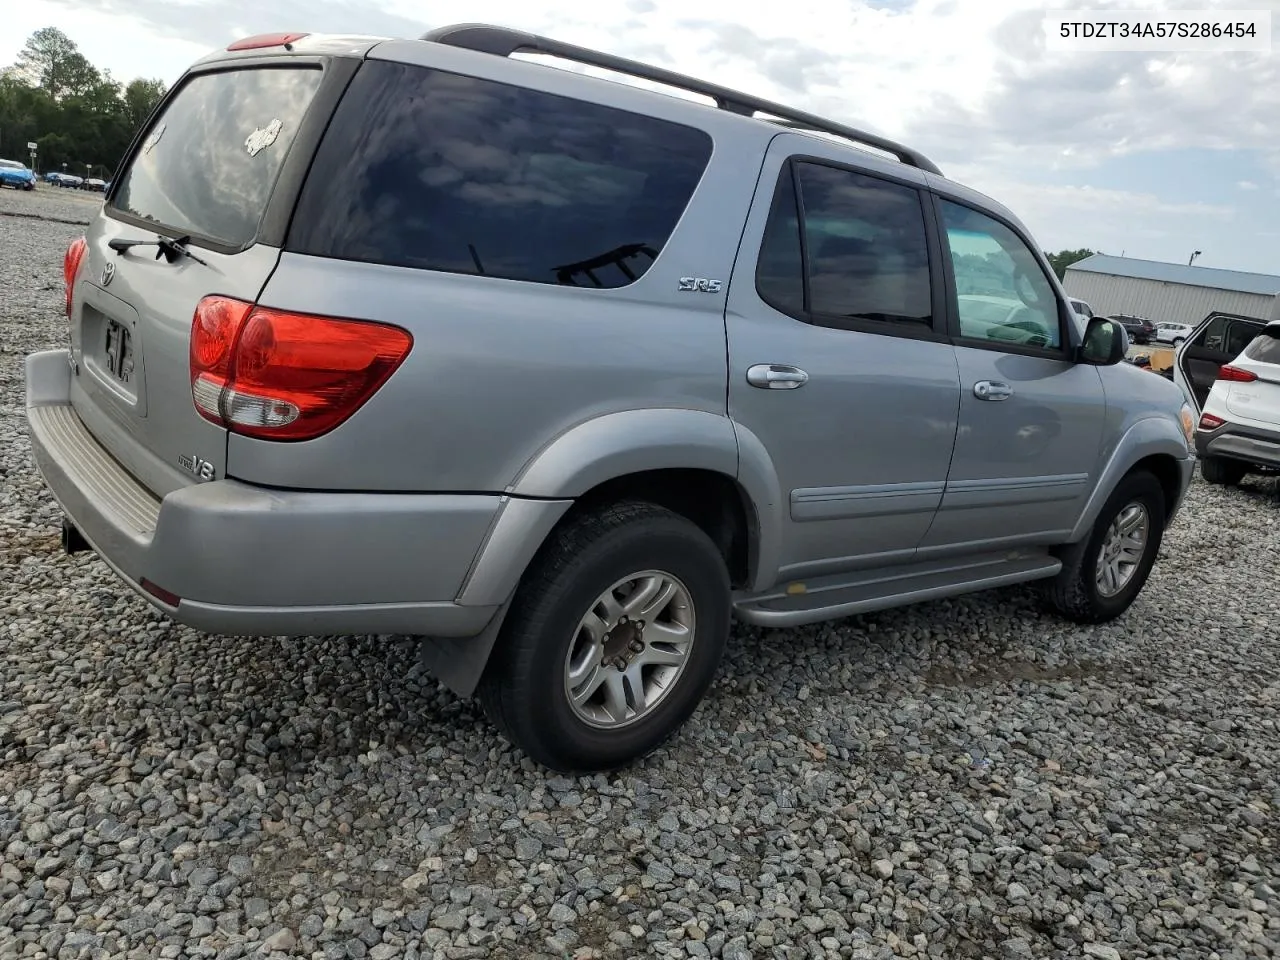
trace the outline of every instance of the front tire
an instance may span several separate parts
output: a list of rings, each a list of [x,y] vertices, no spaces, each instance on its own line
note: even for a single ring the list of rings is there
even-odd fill
[[[1226,486],[1236,486],[1243,480],[1248,471],[1247,465],[1241,462],[1214,456],[1206,456],[1200,458],[1201,475],[1206,482]]]
[[[644,757],[667,741],[695,710],[710,685],[722,657],[730,625],[730,582],[724,558],[707,534],[686,518],[649,503],[624,502],[569,518],[544,544],[521,582],[477,693],[485,712],[502,734],[536,762],[563,772],[603,771]]]
[[[1166,512],[1164,490],[1153,475],[1144,471],[1131,474],[1122,480],[1105,503],[1089,535],[1078,543],[1070,545],[1062,552],[1063,570],[1047,585],[1046,596],[1051,607],[1063,617],[1077,623],[1096,624],[1115,619],[1127,610],[1143,587],[1158,554],[1163,534]]]

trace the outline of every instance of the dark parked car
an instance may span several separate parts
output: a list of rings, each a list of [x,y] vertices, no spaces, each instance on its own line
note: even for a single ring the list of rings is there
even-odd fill
[[[1150,343],[1155,336],[1156,330],[1155,324],[1145,318],[1129,315],[1120,314],[1110,317],[1121,324],[1129,335],[1132,342],[1144,345]]]

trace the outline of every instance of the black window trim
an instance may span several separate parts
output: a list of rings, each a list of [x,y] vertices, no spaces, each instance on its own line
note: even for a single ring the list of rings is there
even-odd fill
[[[942,253],[945,278],[946,326],[949,338],[954,345],[1003,353],[1074,362],[1076,351],[1067,316],[1070,307],[1046,272],[1039,256],[1035,255],[1036,246],[1021,229],[996,212],[954,196],[930,190],[931,206],[934,211],[938,242]],[[946,236],[945,217],[941,205],[943,200],[971,210],[1007,227],[1031,252],[1056,301],[1060,343],[1058,347],[1040,347],[1024,344],[998,342],[963,336],[960,329],[958,303],[953,260]]]
[[[551,286],[563,290],[583,290],[600,297],[631,288],[648,277],[686,218],[716,161],[717,140],[708,130],[683,120],[675,120],[634,109],[620,107],[582,97],[553,92],[507,80],[498,80],[483,75],[426,63],[392,60],[373,59],[356,63],[362,67],[366,64],[408,68],[420,71],[448,75],[526,91],[549,97],[579,102],[607,109],[614,112],[676,126],[699,133],[706,139],[708,147],[707,157],[681,213],[653,260],[642,275],[617,287],[599,287],[546,283],[520,278],[513,278],[440,268],[389,264],[377,260],[324,254],[300,253],[294,245],[292,231],[305,184],[328,127],[336,115],[341,99],[341,92],[326,108],[324,125],[310,146],[306,166],[292,190],[289,215],[281,233],[278,245],[283,252],[338,262],[378,266],[400,270],[407,269],[541,286]],[[343,86],[343,94],[356,75],[354,68]]]
[[[760,290],[758,272],[760,253],[763,248],[764,231],[757,247],[752,279],[756,296],[769,307],[797,321],[818,327],[942,343],[949,339],[944,325],[945,301],[942,288],[943,276],[934,212],[925,195],[928,191],[922,185],[909,179],[871,170],[853,163],[846,163],[810,154],[794,153],[784,158],[773,188],[766,198],[762,195],[758,201],[765,205],[765,230],[779,189],[789,180],[797,214],[801,262],[804,309],[796,311],[771,299]],[[807,240],[804,225],[805,214],[798,167],[802,162],[822,166],[907,188],[913,191],[920,206],[929,266],[931,317],[927,324],[911,322],[852,319],[809,310],[810,298]]]
[[[118,166],[102,208],[106,217],[166,237],[191,236],[191,245],[226,255],[235,255],[259,244],[282,248],[299,194],[319,142],[341,97],[363,61],[355,57],[280,55],[214,61],[189,68],[158,103],[136,133]],[[264,68],[275,69],[319,69],[322,77],[302,124],[291,142],[253,236],[242,244],[231,244],[194,232],[178,230],[172,226],[132,215],[111,205],[123,174],[130,166],[158,118],[194,79],[214,74]]]

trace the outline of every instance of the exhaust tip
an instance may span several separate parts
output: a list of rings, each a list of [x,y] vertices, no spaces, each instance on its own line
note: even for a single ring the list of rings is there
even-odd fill
[[[64,553],[71,555],[77,553],[91,550],[92,548],[82,534],[69,519],[64,518],[62,522],[61,537],[61,542]]]

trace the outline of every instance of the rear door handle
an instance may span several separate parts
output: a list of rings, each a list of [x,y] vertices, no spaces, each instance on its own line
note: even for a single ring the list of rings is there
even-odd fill
[[[808,374],[798,367],[782,364],[757,364],[748,368],[746,376],[749,384],[764,389],[795,389],[805,384],[808,380]]]
[[[987,401],[999,401],[1007,399],[1013,395],[1013,388],[1005,382],[983,380],[973,384],[973,394],[977,399]]]

